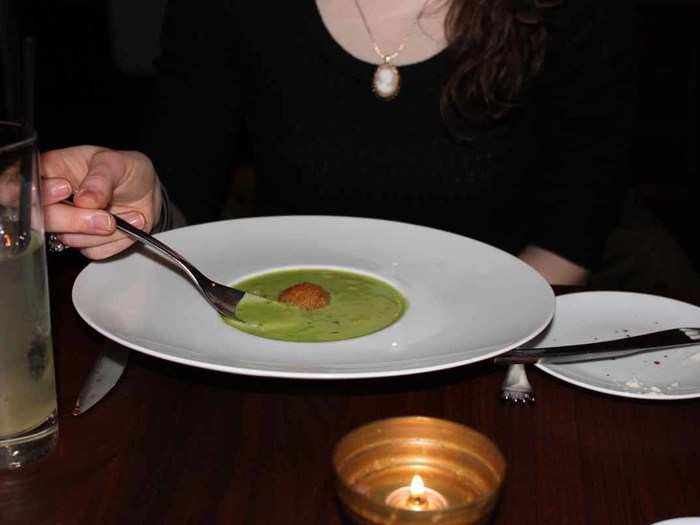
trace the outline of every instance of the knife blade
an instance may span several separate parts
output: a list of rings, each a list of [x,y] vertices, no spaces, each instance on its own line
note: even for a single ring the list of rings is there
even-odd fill
[[[81,389],[72,412],[74,416],[81,415],[102,399],[114,386],[121,376],[128,362],[130,349],[108,340],[104,346],[101,353],[93,365]]]
[[[495,358],[493,363],[500,364],[532,364],[544,361],[557,364],[618,358],[654,350],[682,347],[700,344],[700,328],[676,328],[606,341],[591,343],[551,347],[519,347]]]

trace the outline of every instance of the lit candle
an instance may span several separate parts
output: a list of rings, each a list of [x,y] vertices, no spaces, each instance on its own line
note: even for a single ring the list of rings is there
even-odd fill
[[[461,525],[485,523],[492,513],[498,498],[506,466],[504,457],[492,441],[473,429],[449,421],[419,416],[410,416],[375,421],[353,430],[339,441],[334,450],[333,459],[338,495],[350,520],[357,525],[386,525],[399,523]]]
[[[436,490],[426,487],[421,476],[416,473],[412,479],[410,486],[399,487],[390,493],[385,500],[386,504],[399,508],[416,511],[439,510],[447,507],[447,500]]]

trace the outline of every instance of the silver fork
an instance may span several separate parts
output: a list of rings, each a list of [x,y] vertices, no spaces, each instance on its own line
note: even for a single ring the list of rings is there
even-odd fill
[[[514,364],[508,366],[505,378],[501,386],[501,398],[503,401],[511,404],[522,405],[534,404],[535,400],[535,396],[531,385],[527,377],[524,365],[520,364]]]
[[[207,277],[176,251],[149,234],[132,226],[118,216],[114,215],[117,228],[137,240],[157,250],[168,257],[180,267],[207,301],[213,307],[222,315],[226,317],[234,317],[237,306],[246,294],[246,292],[214,281]]]

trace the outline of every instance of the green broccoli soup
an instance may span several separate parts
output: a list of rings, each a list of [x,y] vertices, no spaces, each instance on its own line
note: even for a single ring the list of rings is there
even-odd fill
[[[399,319],[407,308],[407,301],[398,291],[385,282],[362,274],[332,269],[295,269],[276,271],[259,275],[231,285],[260,296],[265,300],[246,299],[239,304],[236,314],[238,319],[224,318],[225,323],[245,332],[270,339],[303,342],[317,342],[341,340],[363,336],[385,328]],[[300,283],[315,285],[327,291],[328,303],[316,309],[306,309],[296,305],[279,302],[280,293]]]

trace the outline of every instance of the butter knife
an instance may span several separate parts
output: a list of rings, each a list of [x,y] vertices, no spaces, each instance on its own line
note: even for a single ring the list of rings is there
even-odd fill
[[[74,416],[81,415],[102,399],[114,386],[118,381],[127,365],[130,349],[108,340],[105,344],[101,353],[93,365],[78,396],[75,406],[72,412]]]
[[[540,362],[545,362],[555,364],[601,360],[618,358],[654,350],[675,348],[700,344],[700,328],[675,328],[641,335],[591,343],[551,347],[534,348],[520,347],[496,357],[493,363],[500,364],[532,364]]]

